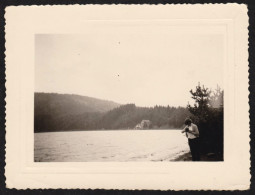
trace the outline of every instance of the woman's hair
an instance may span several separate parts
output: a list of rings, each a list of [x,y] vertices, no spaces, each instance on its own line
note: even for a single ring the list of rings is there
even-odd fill
[[[186,118],[184,123],[186,124],[184,125],[188,125],[192,123],[192,120],[190,118]]]

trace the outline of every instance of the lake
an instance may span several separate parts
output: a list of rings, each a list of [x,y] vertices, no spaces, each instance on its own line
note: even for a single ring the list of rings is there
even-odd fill
[[[187,140],[184,134],[182,134],[180,130],[110,130],[106,131],[81,131],[59,132],[39,133],[35,133],[35,137],[34,160],[37,162],[103,162],[110,161],[114,162],[141,161],[172,161],[179,156],[189,151]]]

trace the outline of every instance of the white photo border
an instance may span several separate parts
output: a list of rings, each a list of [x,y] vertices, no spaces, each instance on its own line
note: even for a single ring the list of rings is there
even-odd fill
[[[88,5],[50,6],[23,6],[6,8],[6,128],[6,164],[5,171],[7,187],[19,189],[41,189],[52,188],[73,189],[77,188],[82,189],[130,189],[181,190],[249,190],[250,182],[249,108],[248,101],[248,19],[246,5],[232,4],[214,4],[212,5]],[[66,34],[85,33],[83,25],[95,25],[134,23],[154,25],[181,25],[185,28],[204,30],[213,33],[223,33],[225,41],[224,92],[224,162],[218,162],[115,162],[81,162],[41,163],[34,162],[33,150],[34,146],[34,131],[33,127],[34,99],[34,34]],[[133,13],[128,15],[124,12]]]

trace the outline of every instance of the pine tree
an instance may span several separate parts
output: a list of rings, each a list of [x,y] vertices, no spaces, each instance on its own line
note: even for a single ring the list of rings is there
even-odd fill
[[[222,157],[219,157],[223,159],[223,112],[224,108],[223,101],[223,94],[224,96],[223,89],[222,91],[218,85],[215,91],[213,91],[203,86],[201,88],[200,83],[196,87],[195,91],[190,90],[192,97],[195,101],[194,105],[192,106],[188,103],[188,109],[192,115],[191,118],[198,127],[200,132],[201,146],[204,152],[213,152],[217,153]]]
[[[211,90],[208,90],[210,89],[204,87],[204,85],[201,87],[199,82],[198,86],[196,86],[196,91],[190,90],[192,97],[195,101],[193,108],[189,103],[188,107],[189,111],[194,115],[196,123],[197,122],[206,122],[208,118],[209,114],[209,109],[210,103],[209,105],[210,100]]]

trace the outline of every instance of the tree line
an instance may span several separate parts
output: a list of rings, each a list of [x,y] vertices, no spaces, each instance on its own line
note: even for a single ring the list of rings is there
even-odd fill
[[[149,128],[156,129],[167,129],[171,128],[175,129],[179,129],[183,126],[183,122],[190,114],[187,108],[181,107],[160,106],[148,107],[138,107],[134,104],[125,104],[127,105],[122,105],[107,112],[85,112],[81,114],[71,114],[67,113],[63,115],[53,115],[50,113],[41,115],[39,114],[35,115],[35,132],[59,131],[74,130],[107,130],[130,129],[134,129],[134,127],[144,119],[149,120],[153,123]]]

